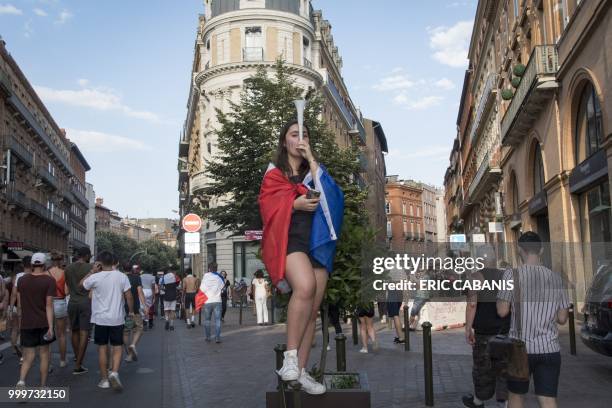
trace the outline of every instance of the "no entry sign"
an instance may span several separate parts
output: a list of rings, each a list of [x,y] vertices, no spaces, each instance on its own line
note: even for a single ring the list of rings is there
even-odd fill
[[[202,221],[200,217],[196,214],[191,213],[184,216],[182,222],[182,227],[184,231],[189,232],[196,232],[200,231],[202,225]]]

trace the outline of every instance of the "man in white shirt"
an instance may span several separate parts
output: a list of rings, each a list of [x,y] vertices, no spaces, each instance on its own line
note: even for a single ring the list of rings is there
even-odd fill
[[[120,392],[123,388],[118,373],[121,361],[123,345],[123,332],[125,320],[124,301],[128,303],[129,317],[133,318],[134,313],[131,286],[127,276],[114,268],[114,255],[107,251],[103,251],[97,255],[97,264],[101,264],[101,268],[96,268],[82,279],[80,283],[85,290],[91,290],[92,296],[92,309],[91,322],[95,324],[94,335],[94,341],[98,348],[100,372],[102,378],[98,386],[104,389],[111,387]],[[109,371],[107,358],[108,342],[112,348],[112,367]]]
[[[206,295],[207,299],[204,308],[205,321],[204,323],[206,343],[211,341],[211,319],[214,313],[215,325],[215,343],[221,343],[221,321],[222,303],[221,294],[226,281],[220,274],[215,271],[212,271],[204,274],[200,287],[200,290]]]

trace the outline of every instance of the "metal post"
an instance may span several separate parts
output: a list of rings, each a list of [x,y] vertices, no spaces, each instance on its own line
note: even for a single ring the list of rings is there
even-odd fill
[[[432,326],[430,322],[425,322],[422,324],[423,332],[423,345],[424,365],[425,399],[425,406],[434,406],[433,391],[433,373],[432,354],[431,331]]]
[[[357,320],[358,318],[356,313],[352,315],[351,319],[352,329],[352,333],[353,343],[354,345],[358,345],[358,333]]]
[[[243,315],[243,298],[242,295],[240,299],[239,314],[239,325],[242,325]]]
[[[286,344],[277,344],[274,349],[276,357],[275,363],[276,365],[276,370],[280,370],[282,368],[284,360],[284,353],[286,350]],[[280,387],[282,383],[280,376],[278,378],[278,386]]]
[[[574,311],[574,305],[570,303],[569,314],[569,324],[570,346],[570,354],[572,355],[576,355],[576,336],[575,332]]]
[[[274,325],[275,323],[275,304],[276,290],[274,289],[272,289],[271,304],[271,324]]]
[[[292,381],[291,387],[292,385],[293,399],[293,408],[301,408],[301,384],[297,381],[293,382]]]
[[[198,315],[198,325],[201,326],[202,322],[202,309],[200,309]]]
[[[336,344],[337,369],[338,372],[346,372],[346,336],[341,333],[335,336]]]
[[[404,347],[405,351],[410,351],[410,330],[409,313],[409,309],[407,305],[405,305],[403,309],[404,331]]]

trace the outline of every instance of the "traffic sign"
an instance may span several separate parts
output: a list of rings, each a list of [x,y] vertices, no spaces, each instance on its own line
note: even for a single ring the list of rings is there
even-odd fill
[[[182,227],[184,231],[189,232],[196,232],[200,231],[202,225],[202,221],[200,217],[196,214],[191,213],[184,216],[182,222]]]
[[[263,231],[261,230],[248,230],[246,231],[245,232],[245,238],[247,241],[260,240],[261,240],[263,235]]]

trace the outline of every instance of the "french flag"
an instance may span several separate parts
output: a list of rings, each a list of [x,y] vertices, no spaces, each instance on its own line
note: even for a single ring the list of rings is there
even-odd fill
[[[199,289],[195,297],[195,313],[199,312],[204,305],[208,299],[207,295],[200,289]]]

